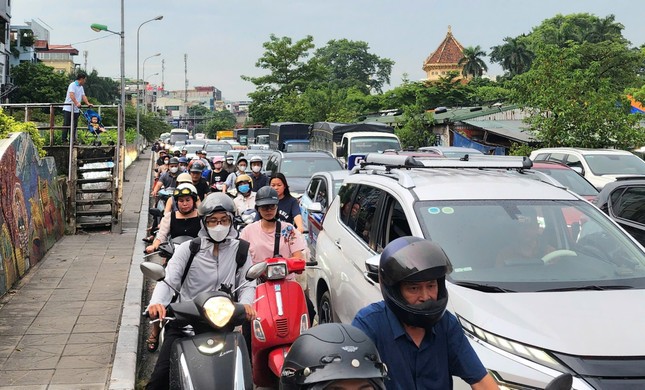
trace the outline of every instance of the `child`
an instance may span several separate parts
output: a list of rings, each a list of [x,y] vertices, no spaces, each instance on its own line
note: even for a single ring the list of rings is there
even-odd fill
[[[98,117],[94,116],[90,118],[92,119],[91,120],[90,124],[94,130],[94,132],[98,134],[99,133],[105,132],[105,128],[99,123]]]

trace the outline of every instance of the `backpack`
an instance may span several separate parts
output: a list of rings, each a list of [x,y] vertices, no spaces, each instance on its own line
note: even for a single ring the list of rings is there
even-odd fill
[[[191,266],[194,258],[201,248],[201,237],[197,237],[192,239],[190,243],[190,252],[191,254],[187,263],[182,277],[180,286],[178,290],[180,291],[183,284],[187,276]],[[250,244],[247,240],[239,239],[239,243],[238,248],[236,254],[236,275],[239,270],[245,263],[248,256],[248,252]]]

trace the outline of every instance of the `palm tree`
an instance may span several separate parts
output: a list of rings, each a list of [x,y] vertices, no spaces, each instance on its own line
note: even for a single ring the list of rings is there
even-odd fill
[[[526,36],[522,35],[514,38],[508,37],[504,39],[505,44],[492,47],[490,58],[493,61],[501,64],[504,70],[508,72],[511,77],[525,72],[529,70],[534,56],[533,54],[526,46],[524,38]]]
[[[481,77],[486,70],[487,72],[487,66],[483,60],[480,57],[486,56],[486,52],[482,51],[479,45],[475,47],[470,47],[464,48],[463,53],[463,57],[459,60],[458,65],[462,67],[462,75],[466,78],[470,76],[475,77]]]

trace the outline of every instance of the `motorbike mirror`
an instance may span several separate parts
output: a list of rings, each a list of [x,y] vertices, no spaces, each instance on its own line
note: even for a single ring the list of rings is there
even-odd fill
[[[571,390],[573,381],[572,375],[568,373],[564,373],[553,379],[545,388],[545,390]]]
[[[159,264],[150,262],[144,262],[140,264],[140,268],[143,274],[148,278],[156,281],[160,281],[164,280],[165,276],[165,270],[163,266]]]
[[[322,213],[322,206],[320,202],[314,202],[307,207],[307,210],[311,213]]]
[[[250,267],[247,272],[246,275],[246,279],[250,281],[254,280],[258,278],[263,274],[265,273],[267,267],[267,263],[263,261],[264,262],[257,263]]]
[[[378,272],[380,260],[380,254],[371,257],[366,260],[365,263],[366,268],[367,272],[366,276],[370,279],[376,283],[379,283],[379,279]]]

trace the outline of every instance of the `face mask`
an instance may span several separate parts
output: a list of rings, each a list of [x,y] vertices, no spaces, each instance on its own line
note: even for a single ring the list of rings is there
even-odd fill
[[[177,173],[178,171],[178,167],[172,167],[169,169],[171,173]]]
[[[242,165],[238,166],[238,168],[241,172],[245,172],[247,167],[245,166],[247,165]]]
[[[233,165],[233,162],[235,161],[231,160],[227,160],[226,163],[230,165]]]
[[[186,172],[187,170],[187,166],[182,166],[184,165],[180,166],[180,171],[182,172]]]
[[[169,159],[165,159],[164,162],[164,164],[168,164],[169,163]]]
[[[258,165],[252,167],[252,171],[255,173],[259,173],[261,170],[261,166],[256,166]]]
[[[243,184],[238,187],[238,191],[244,194],[248,193],[250,189],[250,185],[248,184]]]
[[[210,227],[207,228],[209,236],[216,242],[221,242],[225,240],[228,235],[230,228],[230,226],[217,225],[217,226],[212,228]]]

